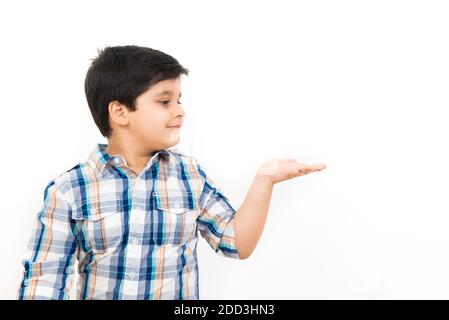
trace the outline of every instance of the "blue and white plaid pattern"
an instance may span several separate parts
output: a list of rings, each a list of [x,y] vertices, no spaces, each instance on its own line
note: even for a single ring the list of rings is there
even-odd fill
[[[205,172],[196,159],[172,149],[161,150],[151,156],[145,168],[137,175],[127,167],[125,159],[120,155],[111,155],[105,151],[107,145],[98,143],[87,159],[49,182],[44,192],[44,205],[37,215],[33,233],[23,260],[24,274],[18,293],[18,299],[69,299],[68,294],[73,282],[74,261],[78,260],[78,270],[77,299],[199,299],[197,245],[199,229],[201,235],[218,254],[225,257],[240,259],[235,244],[234,221],[235,211],[222,191]]]

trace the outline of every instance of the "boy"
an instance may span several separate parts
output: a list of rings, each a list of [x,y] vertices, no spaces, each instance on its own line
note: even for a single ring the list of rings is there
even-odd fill
[[[108,144],[98,144],[85,160],[49,182],[44,191],[44,204],[37,217],[26,255],[23,260],[24,274],[18,293],[18,299],[68,299],[68,293],[72,285],[74,261],[78,260],[79,281],[77,287],[77,299],[199,299],[197,252],[197,231],[219,255],[230,258],[245,259],[251,255],[258,241],[266,220],[273,185],[278,182],[324,169],[324,165],[299,164],[293,159],[271,160],[260,167],[243,204],[236,212],[228,199],[196,159],[171,148],[179,142],[179,133],[185,114],[180,105],[180,76],[189,73],[176,59],[158,50],[135,46],[116,46],[103,49],[89,67],[85,81],[85,92],[92,116],[101,133],[108,140]]]

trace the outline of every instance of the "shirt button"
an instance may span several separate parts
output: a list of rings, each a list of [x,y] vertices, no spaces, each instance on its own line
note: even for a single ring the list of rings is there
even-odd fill
[[[135,275],[135,273],[134,272],[130,272],[129,275],[130,279],[134,279]]]
[[[174,204],[174,208],[180,208],[181,206],[180,202],[175,202]]]
[[[94,214],[96,213],[96,209],[95,208],[91,208],[91,213]]]
[[[118,158],[114,158],[114,162],[115,164],[119,164],[120,163],[120,159]]]
[[[133,238],[132,243],[134,245],[138,245],[139,241],[135,238]]]

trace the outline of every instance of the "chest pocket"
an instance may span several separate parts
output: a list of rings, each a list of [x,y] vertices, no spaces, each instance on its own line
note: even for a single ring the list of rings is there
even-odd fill
[[[193,239],[197,233],[197,227],[196,220],[200,212],[196,196],[193,192],[177,190],[168,190],[164,193],[160,192],[153,192],[153,200],[154,208],[151,225],[152,229],[151,235],[153,242],[158,245],[181,245]]]
[[[124,230],[123,229],[124,224],[123,223],[124,216],[122,208],[122,201],[121,196],[114,195],[104,196],[97,200],[84,201],[82,206],[84,214],[84,226],[87,238],[86,240],[94,252],[100,254],[116,250],[122,243]]]

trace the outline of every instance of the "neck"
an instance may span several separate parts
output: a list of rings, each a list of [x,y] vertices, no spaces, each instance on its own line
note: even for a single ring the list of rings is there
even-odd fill
[[[143,169],[148,162],[151,157],[157,150],[143,150],[138,148],[135,144],[129,143],[125,144],[121,143],[114,138],[110,138],[108,141],[108,145],[105,151],[111,155],[121,155],[125,159],[127,166],[131,169],[137,174]]]

